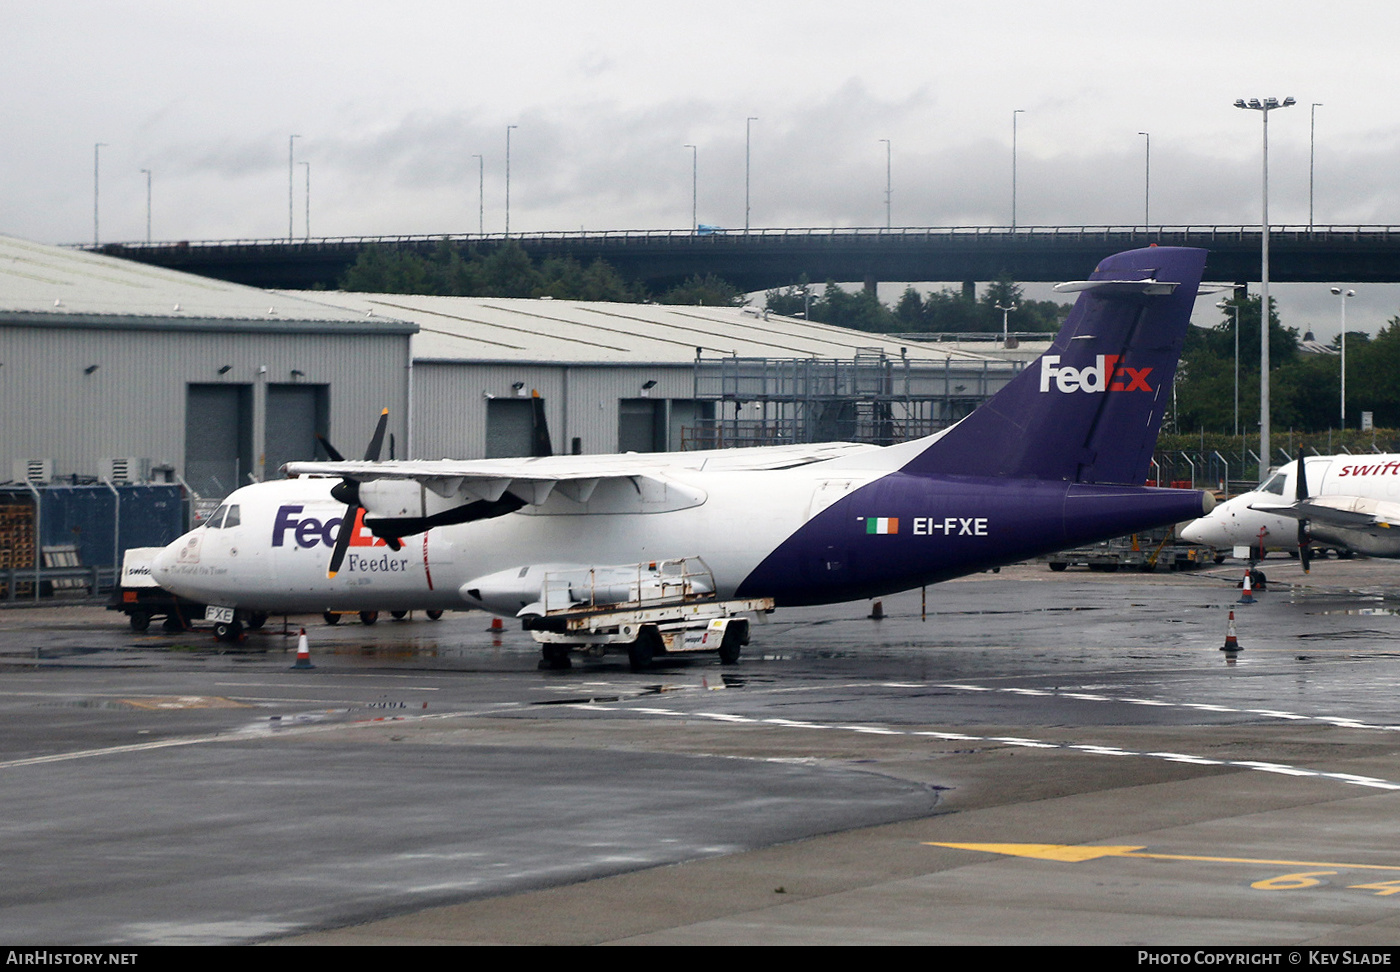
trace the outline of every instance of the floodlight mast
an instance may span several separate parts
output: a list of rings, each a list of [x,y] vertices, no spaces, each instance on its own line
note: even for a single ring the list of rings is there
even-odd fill
[[[1261,312],[1260,443],[1260,481],[1267,479],[1269,470],[1270,442],[1270,367],[1269,344],[1270,329],[1269,274],[1269,246],[1270,228],[1268,210],[1268,112],[1274,109],[1296,105],[1296,99],[1290,96],[1280,101],[1272,97],[1266,98],[1236,99],[1234,107],[1259,111],[1263,121],[1261,251]]]

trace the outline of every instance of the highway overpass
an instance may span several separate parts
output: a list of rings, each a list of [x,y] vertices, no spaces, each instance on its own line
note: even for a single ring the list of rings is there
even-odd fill
[[[510,238],[537,260],[552,256],[571,256],[585,264],[602,257],[628,279],[639,280],[656,292],[694,275],[715,274],[747,292],[797,283],[804,276],[812,282],[953,282],[994,280],[1005,273],[1018,282],[1053,282],[1084,278],[1102,256],[1150,244],[1196,246],[1210,250],[1206,279],[1239,283],[1259,280],[1261,235],[1258,226],[1022,226],[992,227],[755,229],[751,231],[615,231],[512,234]],[[233,240],[106,244],[95,248],[104,253],[258,287],[289,289],[333,288],[365,248],[385,248],[430,254],[444,242],[484,250],[502,245],[501,234],[469,235],[346,237],[299,240]],[[1400,282],[1400,226],[1276,226],[1271,235],[1271,280],[1278,282]]]

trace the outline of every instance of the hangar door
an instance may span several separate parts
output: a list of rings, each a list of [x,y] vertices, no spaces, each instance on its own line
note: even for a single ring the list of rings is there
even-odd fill
[[[683,449],[688,440],[695,439],[705,421],[713,416],[713,403],[679,399],[619,399],[618,452],[658,452]]]
[[[327,385],[287,384],[270,384],[267,389],[267,403],[265,457],[264,475],[268,479],[282,478],[281,465],[294,460],[313,460],[317,458],[316,434],[327,435],[328,389]]]
[[[501,458],[531,456],[548,456],[552,454],[550,438],[544,412],[544,400],[538,397],[509,399],[499,398],[487,401],[486,451],[485,458]]]
[[[185,479],[196,493],[206,497],[222,497],[247,482],[246,475],[252,468],[252,389],[250,385],[221,384],[217,385],[189,384],[187,390],[185,436],[186,450]]]

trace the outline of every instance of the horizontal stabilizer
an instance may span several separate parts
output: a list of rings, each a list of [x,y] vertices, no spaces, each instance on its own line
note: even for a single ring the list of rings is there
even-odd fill
[[[1175,283],[1165,283],[1150,279],[1148,280],[1097,280],[1065,282],[1054,286],[1053,290],[1058,293],[1076,293],[1090,291],[1129,293],[1138,293],[1150,295],[1171,294],[1179,284]]]

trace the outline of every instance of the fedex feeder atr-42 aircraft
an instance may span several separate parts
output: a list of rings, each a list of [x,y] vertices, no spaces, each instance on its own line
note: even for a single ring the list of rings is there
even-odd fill
[[[293,462],[285,468],[294,478],[239,488],[205,524],[164,549],[153,562],[153,576],[166,589],[207,604],[219,637],[236,638],[252,613],[476,608],[521,619],[543,647],[542,667],[568,667],[570,650],[625,649],[638,669],[662,651],[718,650],[723,662],[736,661],[753,612],[878,597],[1069,547],[1201,516],[1213,505],[1208,492],[1143,487],[1204,266],[1205,250],[1151,246],[1109,257],[1086,280],[1058,286],[1079,298],[1050,349],[968,417],[936,435],[886,447],[841,443],[677,453],[477,460],[377,461],[384,417],[363,461]]]

